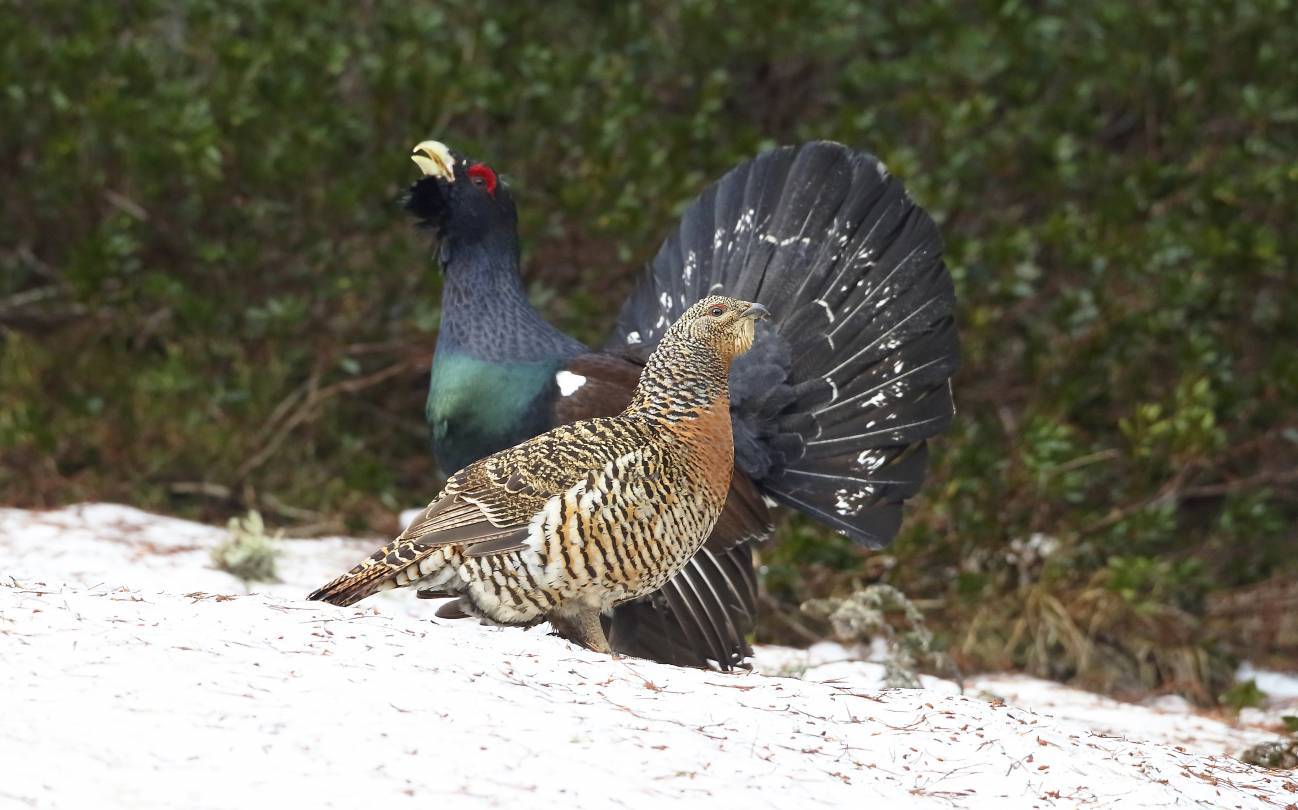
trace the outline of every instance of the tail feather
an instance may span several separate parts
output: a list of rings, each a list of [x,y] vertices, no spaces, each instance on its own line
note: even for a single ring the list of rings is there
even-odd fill
[[[770,151],[732,170],[688,207],[677,230],[665,241],[642,283],[624,305],[610,344],[623,349],[649,350],[681,312],[700,297],[716,291],[763,303],[772,311],[777,332],[763,329],[753,350],[736,362],[730,375],[737,461],[769,497],[813,516],[872,548],[886,544],[898,529],[902,501],[919,491],[926,465],[925,441],[945,429],[955,413],[948,381],[958,366],[954,287],[941,259],[942,243],[935,224],[873,156],[836,144],[820,142]]]
[[[842,387],[835,392],[824,377],[813,381],[799,403],[814,415],[823,432],[846,422],[856,423],[862,410],[866,408],[879,408],[889,401],[896,402],[909,389],[927,390],[940,386],[950,376],[950,366],[946,359],[955,348],[954,328],[949,322],[945,327],[916,339],[905,354],[920,358],[910,363],[903,355],[886,362],[865,358],[849,361],[833,373],[835,378],[845,379]]]
[[[431,549],[426,549],[412,542],[398,539],[381,548],[349,571],[308,595],[307,600],[320,601],[339,606],[349,606],[381,591],[408,584],[418,578],[419,564]]]
[[[756,623],[756,585],[751,545],[743,543],[715,553],[705,545],[682,571],[651,596],[618,606],[604,622],[611,646],[620,653],[683,666],[729,670],[739,666],[752,652],[747,640]]]

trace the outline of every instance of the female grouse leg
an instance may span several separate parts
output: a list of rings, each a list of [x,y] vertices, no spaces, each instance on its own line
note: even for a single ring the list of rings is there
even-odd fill
[[[614,654],[604,633],[598,607],[577,602],[564,605],[547,615],[547,619],[560,636],[596,652],[607,654]]]

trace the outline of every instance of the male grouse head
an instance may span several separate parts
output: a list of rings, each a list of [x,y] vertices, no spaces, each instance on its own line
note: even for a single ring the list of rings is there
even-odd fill
[[[432,229],[444,244],[472,245],[494,237],[513,239],[516,232],[517,216],[515,205],[507,187],[489,165],[454,152],[439,141],[422,141],[414,148],[412,159],[425,175],[411,186],[405,205],[407,210],[416,217],[420,225]]]

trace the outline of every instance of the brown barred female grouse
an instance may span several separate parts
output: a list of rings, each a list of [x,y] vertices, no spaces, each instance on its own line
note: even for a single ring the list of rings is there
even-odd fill
[[[450,477],[444,490],[405,533],[348,572],[308,597],[346,606],[384,589],[417,586],[423,595],[456,596],[458,610],[500,624],[530,626],[547,619],[560,634],[595,651],[612,653],[600,616],[627,601],[656,591],[689,562],[712,531],[726,503],[734,462],[728,381],[732,360],[753,346],[756,320],[769,314],[763,305],[713,295],[691,306],[666,333],[644,367],[630,404],[620,415],[580,421],[554,429],[471,464]]]

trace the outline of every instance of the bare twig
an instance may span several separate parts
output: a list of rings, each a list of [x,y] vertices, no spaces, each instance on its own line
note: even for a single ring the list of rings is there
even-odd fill
[[[774,616],[807,643],[815,643],[823,640],[823,636],[817,633],[795,618],[778,602],[767,594],[763,593],[758,597],[771,611]]]
[[[1192,474],[1191,468],[1184,468],[1163,485],[1161,489],[1152,496],[1113,510],[1105,517],[1083,528],[1079,534],[1086,535],[1096,533],[1115,525],[1130,516],[1146,509],[1169,498],[1176,498],[1184,483]]]
[[[1232,494],[1242,491],[1277,484],[1288,484],[1298,482],[1298,468],[1286,470],[1266,470],[1244,478],[1186,488],[1180,493],[1180,497],[1212,497]]]
[[[264,446],[240,466],[236,474],[238,479],[242,480],[272,457],[286,438],[295,428],[310,419],[324,402],[338,395],[354,393],[376,385],[416,367],[415,358],[406,358],[365,376],[346,380],[321,388],[309,387],[305,400],[293,410],[290,415],[283,419]],[[291,405],[280,404],[275,411],[287,410]]]
[[[243,508],[258,508],[281,517],[305,522],[299,525],[285,528],[286,533],[302,536],[344,531],[345,527],[341,522],[322,513],[286,504],[273,494],[258,495],[248,490],[241,494],[227,485],[206,481],[188,482],[172,482],[167,489],[174,494],[199,496],[225,502]]]

